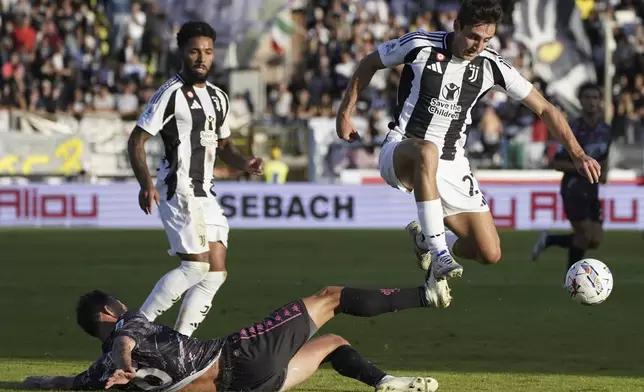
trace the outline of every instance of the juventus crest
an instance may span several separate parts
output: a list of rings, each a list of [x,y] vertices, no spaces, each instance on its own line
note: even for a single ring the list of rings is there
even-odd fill
[[[478,79],[479,73],[479,66],[472,64],[471,63],[468,67],[468,69],[469,75],[468,80],[473,83]]]
[[[215,96],[211,96],[211,98],[215,107],[216,111],[220,112],[222,110],[221,107],[219,99]]]

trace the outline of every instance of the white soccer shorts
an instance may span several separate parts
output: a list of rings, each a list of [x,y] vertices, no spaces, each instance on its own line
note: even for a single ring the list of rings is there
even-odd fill
[[[479,187],[479,183],[471,172],[467,159],[463,158],[452,161],[439,160],[439,165],[437,173],[437,185],[441,200],[445,217],[468,212],[485,212],[490,210]],[[411,193],[400,181],[395,173],[393,161],[395,147],[403,140],[399,138],[391,138],[382,146],[379,157],[379,167],[380,175],[387,184],[406,193]]]
[[[228,243],[229,225],[221,207],[215,198],[209,197],[196,197],[192,194],[176,192],[170,200],[166,200],[167,188],[163,182],[159,181],[157,187],[160,197],[159,213],[170,245],[169,254],[174,255],[178,253],[189,254],[201,254],[209,251],[209,242],[222,242],[227,249]]]

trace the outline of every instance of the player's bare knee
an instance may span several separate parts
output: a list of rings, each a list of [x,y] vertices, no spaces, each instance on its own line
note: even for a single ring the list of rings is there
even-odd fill
[[[335,334],[326,334],[321,337],[326,340],[331,351],[338,347],[346,345],[350,345],[350,344],[347,340],[340,336]]]
[[[343,287],[335,286],[330,286],[323,288],[319,293],[320,296],[331,299],[335,299],[337,297],[338,302],[342,291]]]
[[[330,309],[335,309],[340,304],[340,300],[341,294],[343,287],[335,286],[329,286],[324,288],[317,293],[316,292],[316,297],[323,298],[326,304],[327,302]]]
[[[496,264],[500,262],[502,254],[500,247],[493,247],[495,248],[491,248],[483,250],[480,254],[481,258],[481,262],[485,264]]]
[[[438,164],[438,150],[437,146],[433,143],[429,141],[424,141],[421,143],[419,143],[419,151],[418,155],[419,159],[419,163],[423,166],[427,168],[436,168]]]
[[[344,287],[336,286],[327,286],[317,292],[316,295],[317,296],[323,297],[328,296],[339,295],[343,288]]]

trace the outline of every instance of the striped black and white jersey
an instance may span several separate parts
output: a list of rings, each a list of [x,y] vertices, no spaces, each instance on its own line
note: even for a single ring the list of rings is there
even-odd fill
[[[158,165],[157,177],[166,182],[168,189],[167,200],[177,192],[184,194],[191,192],[197,197],[215,197],[210,191],[212,181],[218,141],[229,137],[231,133],[228,123],[229,100],[227,95],[223,90],[208,82],[205,87],[199,87],[186,83],[180,75],[176,75],[163,84],[150,99],[146,109],[137,121],[137,125],[152,135],[161,134],[165,149],[165,156]]]
[[[441,159],[452,161],[464,157],[464,148],[466,140],[466,128],[471,122],[471,110],[475,105],[490,89],[495,88],[518,100],[526,98],[532,89],[532,84],[528,81],[509,63],[491,49],[486,49],[475,59],[468,61],[454,57],[448,46],[448,32],[428,32],[419,30],[379,45],[378,50],[381,60],[386,67],[393,67],[404,64],[398,87],[395,130],[407,137],[413,137],[432,141],[439,149]]]

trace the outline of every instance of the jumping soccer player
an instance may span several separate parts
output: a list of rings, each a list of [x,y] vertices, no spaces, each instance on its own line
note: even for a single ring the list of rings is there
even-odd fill
[[[350,143],[359,137],[350,117],[359,97],[379,69],[403,66],[399,84],[396,117],[382,146],[379,159],[380,174],[387,184],[402,191],[415,194],[419,221],[411,222],[406,228],[413,241],[414,249],[421,266],[438,279],[461,277],[463,269],[451,255],[488,264],[496,264],[501,258],[500,240],[488,206],[464,152],[472,108],[488,91],[494,88],[523,103],[541,118],[570,155],[575,169],[584,175],[592,185],[600,178],[600,165],[581,148],[561,113],[550,103],[508,62],[497,53],[487,47],[502,19],[502,9],[498,0],[463,0],[452,33],[416,31],[379,45],[377,49],[361,60],[349,83],[336,117],[337,135]],[[445,225],[453,232],[445,234]]]

